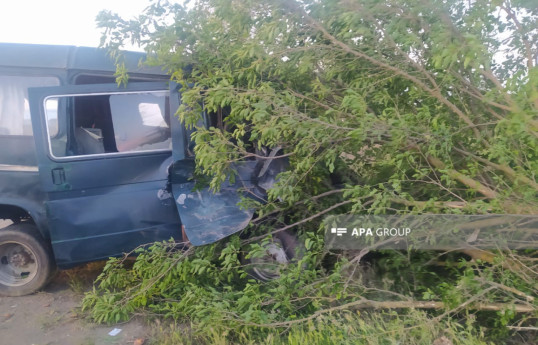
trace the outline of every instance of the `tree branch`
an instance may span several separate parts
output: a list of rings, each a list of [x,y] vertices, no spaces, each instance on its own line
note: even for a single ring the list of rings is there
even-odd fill
[[[297,222],[278,229],[271,232],[273,234],[287,230],[302,224],[308,222],[325,214],[339,207],[356,201],[354,200],[347,200],[342,202],[341,202],[334,205],[309,217],[303,219]],[[266,237],[268,235],[262,235],[255,237],[251,237],[244,243],[249,243],[258,241]]]
[[[525,47],[525,53],[527,61],[527,67],[529,71],[533,68],[533,60],[531,44],[525,37],[525,33],[522,26],[517,17],[510,7],[505,5],[506,4],[501,4],[500,8],[504,10],[510,20],[511,19],[515,26],[517,31],[520,35],[522,41]]]
[[[446,309],[447,305],[443,302],[431,301],[377,301],[365,299],[358,299],[360,300],[351,302],[335,307],[320,310],[304,318],[286,321],[263,324],[253,323],[249,322],[244,324],[261,327],[288,327],[292,325],[301,323],[312,320],[324,314],[332,313],[340,311],[359,309]],[[499,311],[508,309],[512,309],[517,313],[531,313],[536,312],[536,308],[526,305],[502,303],[470,303],[468,307],[473,310],[486,311]],[[447,311],[444,315],[453,311]],[[459,308],[463,306],[468,306],[462,304]]]
[[[339,40],[327,31],[323,25],[313,18],[302,8],[294,0],[289,2],[286,2],[287,6],[293,10],[300,12],[310,24],[314,28],[322,33],[324,37],[330,41],[334,45],[338,47],[347,53],[351,54],[359,58],[364,59],[375,65],[399,75],[412,82],[417,86],[425,91],[450,109],[463,121],[468,125],[474,133],[476,138],[480,140],[481,136],[480,133],[469,117],[465,114],[455,105],[442,95],[439,89],[432,89],[422,81],[407,72],[361,52],[353,49],[346,44]]]
[[[538,183],[525,176],[519,174],[507,165],[502,165],[494,163],[484,158],[475,155],[471,153],[458,148],[454,148],[456,151],[466,155],[495,169],[501,171],[506,175],[513,181],[520,181],[530,186],[538,192]]]

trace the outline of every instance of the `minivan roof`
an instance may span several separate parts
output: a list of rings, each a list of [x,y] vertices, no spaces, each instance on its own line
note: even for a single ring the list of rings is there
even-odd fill
[[[0,43],[0,67],[52,68],[53,69],[103,71],[115,71],[116,67],[113,59],[107,54],[107,50],[103,48],[96,48],[60,45],[44,45],[30,44],[8,43]],[[135,73],[164,75],[168,74],[159,67],[152,67],[139,64],[145,59],[146,54],[137,52],[123,51],[123,58],[128,72]]]

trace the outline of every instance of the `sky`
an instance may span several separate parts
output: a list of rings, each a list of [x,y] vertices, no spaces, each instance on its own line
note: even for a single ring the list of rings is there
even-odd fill
[[[101,10],[109,10],[117,13],[121,16],[128,19],[137,16],[150,4],[150,0],[23,0],[0,0],[0,42],[70,45],[97,47],[100,41],[101,31],[96,28],[95,18]]]

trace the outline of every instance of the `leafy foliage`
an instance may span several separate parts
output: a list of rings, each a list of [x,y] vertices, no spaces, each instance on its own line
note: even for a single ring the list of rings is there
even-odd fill
[[[86,295],[83,306],[97,322],[112,323],[127,319],[135,312],[142,312],[146,315],[163,317],[182,322],[190,322],[193,342],[217,343],[218,338],[227,343],[264,343],[270,340],[277,344],[298,341],[308,335],[316,344],[374,342],[369,338],[375,336],[380,345],[399,342],[425,344],[439,337],[448,336],[454,344],[479,343],[494,339],[506,341],[510,333],[507,327],[517,322],[524,325],[537,316],[532,261],[523,257],[499,257],[493,265],[469,262],[454,254],[444,259],[445,268],[436,267],[430,253],[408,254],[388,252],[377,260],[373,268],[360,267],[340,257],[328,271],[303,265],[323,251],[323,239],[310,236],[311,249],[300,262],[285,269],[279,278],[262,284],[246,274],[246,267],[237,261],[240,244],[239,237],[233,236],[229,242],[182,251],[174,250],[177,244],[172,242],[154,244],[148,249],[139,249],[135,264],[127,268],[121,260],[111,259],[97,281],[98,287]],[[408,308],[412,299],[425,301],[412,305],[422,309],[427,301],[442,301],[443,304],[431,305],[431,312],[419,312],[413,309],[398,313],[391,311],[369,314],[364,308],[380,307],[398,310]],[[506,269],[506,264],[516,260],[522,264],[522,271],[515,273]],[[518,305],[528,306],[528,313],[525,317],[518,316],[515,309]],[[465,317],[460,320],[447,317],[458,314]],[[497,305],[491,301],[507,303]],[[290,331],[282,335],[282,329]],[[488,329],[488,338],[483,332]]]
[[[249,155],[249,149],[262,146],[281,146],[291,155],[292,167],[270,195],[270,201],[283,200],[290,205],[336,187],[335,182],[351,192],[345,199],[352,200],[356,211],[385,213],[389,210],[447,212],[495,212],[532,213],[536,211],[537,131],[536,113],[537,105],[535,9],[525,9],[521,3],[478,1],[473,3],[432,1],[325,1],[315,2],[267,1],[197,1],[190,11],[176,5],[154,4],[138,21],[126,22],[102,13],[100,24],[109,31],[107,43],[115,48],[128,35],[145,46],[152,62],[164,65],[177,81],[185,85],[179,117],[188,124],[195,124],[200,114],[200,103],[210,112],[229,106],[232,112],[226,119],[227,132],[216,128],[200,129],[195,133],[198,170],[212,177],[211,186],[216,190],[229,171],[229,163]],[[368,207],[360,207],[360,196],[372,200]]]
[[[530,1],[323,0],[319,1],[198,0],[185,7],[163,1],[154,2],[140,17],[127,21],[112,13],[102,12],[97,21],[105,31],[103,45],[117,49],[128,39],[145,47],[149,63],[164,66],[182,88],[182,105],[177,114],[187,125],[196,127],[202,108],[211,113],[230,109],[222,127],[198,128],[194,133],[197,173],[207,176],[214,191],[232,172],[230,163],[254,156],[260,148],[281,146],[291,165],[269,192],[266,205],[254,204],[259,213],[248,231],[263,233],[276,229],[296,228],[306,241],[308,263],[326,263],[327,254],[323,249],[318,217],[331,213],[381,214],[390,213],[498,213],[537,214],[538,208],[538,159],[538,123],[537,10]],[[112,262],[103,275],[99,287],[85,302],[98,321],[115,321],[142,307],[172,318],[188,318],[204,325],[219,321],[227,328],[285,323],[361,299],[367,291],[372,299],[390,299],[391,293],[374,294],[361,283],[349,289],[350,273],[345,256],[333,255],[336,262],[327,274],[319,265],[292,268],[277,281],[264,285],[249,281],[236,256],[244,248],[236,236],[227,243],[195,249],[192,255],[168,252],[167,246],[156,245],[149,252],[143,251],[130,271]],[[517,302],[534,306],[527,297],[536,295],[536,263],[525,257],[514,258],[497,255],[483,263],[462,261],[456,255],[452,268],[440,271],[424,263],[435,260],[437,253],[407,253],[383,253],[376,267],[384,272],[382,279],[373,281],[379,289],[403,296],[441,300],[455,312],[480,302]],[[506,310],[481,315],[488,326],[500,325],[504,332],[516,314]]]

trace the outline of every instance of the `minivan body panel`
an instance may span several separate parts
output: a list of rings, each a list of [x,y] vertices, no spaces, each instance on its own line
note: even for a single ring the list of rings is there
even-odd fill
[[[213,192],[206,187],[196,191],[194,182],[177,183],[173,183],[172,187],[175,203],[181,216],[181,220],[189,241],[194,245],[198,246],[215,242],[244,229],[252,218],[253,214],[253,210],[249,209],[242,209],[238,204],[241,200],[240,196],[242,192],[246,194],[248,190],[253,188],[253,185],[247,181],[242,181],[240,176],[235,184],[231,184],[225,181],[218,192]],[[248,179],[248,175],[243,177]]]
[[[127,92],[168,90],[166,83],[141,83],[119,88],[115,84],[99,85],[89,85],[37,88],[29,90],[32,120],[37,148],[37,159],[42,190],[48,195],[46,206],[51,241],[56,260],[60,267],[66,267],[79,263],[120,255],[142,244],[166,240],[172,238],[181,239],[181,223],[168,185],[168,169],[172,162],[172,154],[170,150],[162,150],[143,152],[82,155],[69,157],[54,157],[51,152],[46,122],[45,100],[52,96],[68,97],[74,95],[123,93]]]
[[[167,96],[168,115],[175,114],[181,103],[180,86],[172,82],[162,82],[170,77],[159,67],[149,67],[139,63],[145,57],[143,53],[126,52],[122,55],[131,81],[145,81],[120,87],[114,83],[115,62],[101,49],[79,47],[12,44],[0,43],[0,75],[10,77],[55,77],[61,86],[29,88],[28,92],[33,135],[0,135],[0,205],[0,217],[9,218],[11,210],[20,209],[21,220],[31,217],[45,238],[51,242],[57,265],[61,268],[69,268],[77,264],[122,255],[141,245],[174,238],[176,242],[189,240],[193,245],[203,245],[217,241],[245,228],[253,216],[253,211],[239,207],[242,195],[264,202],[267,186],[271,185],[283,165],[279,163],[262,162],[264,174],[260,174],[260,161],[245,161],[235,165],[237,173],[234,184],[227,179],[216,194],[204,186],[195,186],[193,146],[189,133],[176,116],[169,116],[170,147],[144,151],[126,152],[110,149],[92,153],[74,152],[69,141],[79,148],[74,138],[79,127],[75,118],[75,109],[83,109],[76,97],[101,97],[108,102],[108,112],[112,113],[111,95],[129,93],[158,92]],[[57,134],[53,134],[47,114],[46,100],[56,99]],[[58,143],[65,146],[65,152],[57,151]],[[86,130],[92,134],[97,129],[91,126]],[[183,238],[183,227],[188,238]]]

